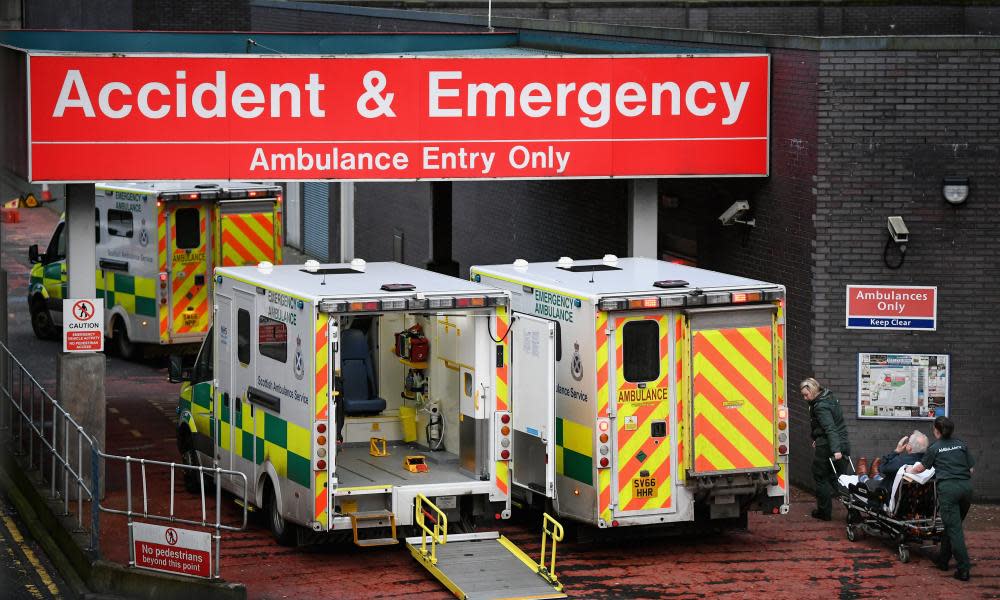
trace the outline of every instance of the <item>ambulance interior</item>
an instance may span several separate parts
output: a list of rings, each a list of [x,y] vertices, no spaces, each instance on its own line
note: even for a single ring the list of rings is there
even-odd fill
[[[456,483],[489,478],[487,434],[490,430],[484,398],[485,391],[493,388],[493,373],[487,327],[488,311],[473,312],[401,313],[340,317],[340,377],[336,380],[339,436],[343,440],[335,460],[340,486],[398,485]],[[411,456],[424,457],[411,460],[410,468],[403,463]],[[383,438],[388,456],[381,456]]]

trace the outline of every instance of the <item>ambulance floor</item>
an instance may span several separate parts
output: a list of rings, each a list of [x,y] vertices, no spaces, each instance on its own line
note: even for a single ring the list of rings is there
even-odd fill
[[[458,455],[443,451],[433,452],[415,443],[391,443],[388,448],[389,455],[384,457],[375,457],[370,454],[369,444],[346,444],[338,451],[336,459],[339,486],[344,487],[379,485],[400,485],[423,484],[458,483],[476,479],[460,468]],[[424,456],[428,471],[421,473],[414,473],[407,470],[403,465],[405,457],[415,455]]]

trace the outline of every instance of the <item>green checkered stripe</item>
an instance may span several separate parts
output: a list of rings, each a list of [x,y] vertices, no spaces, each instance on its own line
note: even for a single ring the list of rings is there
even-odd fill
[[[32,292],[39,291],[44,288],[48,291],[48,298],[60,299],[66,296],[67,278],[65,261],[59,261],[45,265],[38,263],[32,266],[29,278],[29,288]]]
[[[122,306],[126,313],[153,317],[157,317],[156,279],[150,278],[138,277],[124,273],[108,272],[105,278],[98,277],[98,297],[102,296],[102,290],[106,308],[110,309],[117,305]]]
[[[310,434],[309,430],[289,422],[258,407],[251,416],[250,406],[246,401],[230,402],[237,408],[234,412],[219,402],[214,415],[208,419],[209,430],[201,433],[210,437],[217,417],[220,421],[220,445],[223,450],[230,451],[248,461],[255,461],[259,466],[266,460],[272,463],[278,475],[307,488],[311,486],[312,464],[310,456]],[[180,401],[180,411],[190,411],[193,405],[198,412],[210,410],[211,382],[202,382],[182,391]],[[230,448],[230,427],[238,427],[234,448]]]
[[[592,458],[593,432],[591,428],[575,422],[556,418],[556,473],[571,478],[587,485],[593,485],[593,462]]]

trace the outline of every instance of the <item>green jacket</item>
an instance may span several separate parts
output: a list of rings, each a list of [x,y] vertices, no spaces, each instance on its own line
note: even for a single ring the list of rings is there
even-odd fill
[[[809,402],[809,408],[811,423],[811,435],[816,444],[817,448],[823,447],[828,448],[831,455],[840,452],[846,455],[850,453],[849,441],[841,407],[838,401],[831,391],[823,389],[820,395],[813,401]]]

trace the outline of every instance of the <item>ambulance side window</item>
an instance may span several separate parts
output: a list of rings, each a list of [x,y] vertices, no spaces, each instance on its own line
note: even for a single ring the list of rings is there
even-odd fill
[[[287,327],[285,323],[260,315],[258,329],[258,346],[260,354],[278,362],[285,363],[287,359]]]
[[[244,365],[250,364],[251,350],[251,331],[250,327],[251,323],[249,311],[239,308],[237,318],[237,353],[239,362]]]
[[[194,366],[191,383],[194,384],[212,379],[213,373],[212,357],[213,357],[213,328],[210,328],[199,353]]]
[[[174,216],[176,228],[176,238],[175,242],[178,249],[192,249],[201,246],[200,211],[198,208],[183,208],[175,211]]]
[[[622,356],[624,376],[625,380],[631,382],[646,382],[658,379],[660,362],[659,351],[659,324],[655,321],[649,320],[627,321],[622,330],[623,349]]]
[[[46,263],[49,263],[65,259],[66,241],[65,223],[60,223],[57,227],[56,231],[51,239],[46,251],[45,257]]]
[[[131,212],[114,209],[109,209],[107,214],[108,226],[108,233],[112,236],[129,238],[133,238],[133,216]]]

